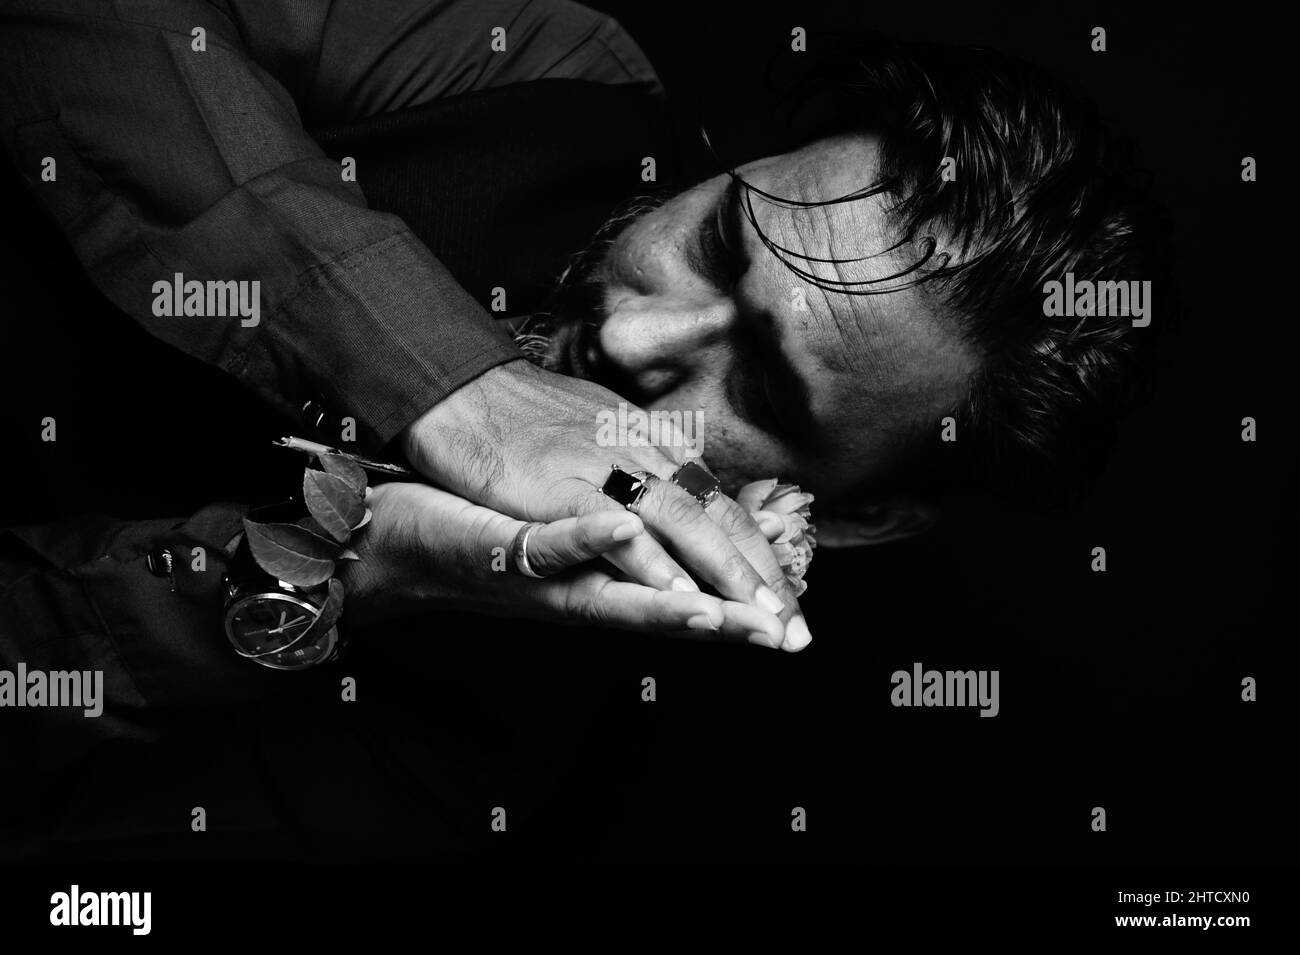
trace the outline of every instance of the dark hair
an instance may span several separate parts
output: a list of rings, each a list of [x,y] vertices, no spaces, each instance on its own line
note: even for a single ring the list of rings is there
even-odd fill
[[[847,294],[876,294],[918,285],[952,320],[981,360],[963,400],[948,412],[957,422],[957,442],[941,446],[937,421],[925,422],[905,479],[908,487],[939,491],[978,487],[1045,502],[1077,497],[1100,472],[1118,418],[1146,392],[1154,332],[1166,322],[1172,299],[1160,257],[1159,218],[1093,107],[1034,66],[982,48],[952,48],[872,38],[822,64],[807,81],[814,93],[801,98],[824,134],[836,128],[867,129],[881,138],[880,180],[838,202],[884,193],[899,241],[892,248],[920,248],[916,263],[886,279],[870,283],[825,283],[788,259],[795,254],[767,243],[788,267],[815,284]],[[1140,328],[1123,316],[1046,317],[1044,284],[1067,274],[1095,281],[1151,280],[1162,304],[1161,317]],[[951,259],[935,249],[939,234],[959,251]],[[955,160],[955,179],[944,181],[944,159]]]

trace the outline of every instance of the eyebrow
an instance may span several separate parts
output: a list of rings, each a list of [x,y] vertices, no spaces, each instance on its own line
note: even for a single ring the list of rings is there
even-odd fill
[[[728,257],[737,255],[739,249],[738,238],[739,234],[736,212],[739,204],[737,200],[738,186],[733,180],[722,195],[700,219],[686,244],[684,254],[687,265],[694,274],[715,288],[721,290],[729,289],[732,283]],[[717,236],[719,232],[727,244],[720,248]]]
[[[730,179],[719,202],[716,214],[721,227],[721,232],[731,252],[738,257],[744,255],[742,238],[745,221],[741,208],[741,183],[735,179]]]
[[[757,393],[760,411],[756,414],[750,411],[749,418],[759,425],[772,418],[770,430],[793,446],[806,450],[814,450],[822,447],[816,420],[812,412],[807,383],[793,366],[781,346],[780,336],[774,332],[773,323],[762,321],[754,324],[762,327],[751,329],[752,350],[741,359],[756,362],[760,368],[745,368],[745,376],[750,379],[748,386]],[[769,401],[773,412],[763,413]]]

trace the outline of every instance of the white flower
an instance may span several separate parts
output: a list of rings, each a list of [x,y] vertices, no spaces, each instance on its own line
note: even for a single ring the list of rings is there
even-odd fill
[[[815,545],[815,527],[811,522],[810,504],[814,501],[814,495],[802,491],[797,485],[781,484],[775,478],[748,484],[737,493],[738,502],[757,517],[766,514],[780,519],[785,527],[772,542],[773,549],[797,597],[808,588],[803,578],[811,562]]]

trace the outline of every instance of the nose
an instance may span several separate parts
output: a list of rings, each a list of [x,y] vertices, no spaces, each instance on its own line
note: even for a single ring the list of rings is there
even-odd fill
[[[735,324],[736,310],[732,300],[720,297],[682,299],[660,296],[633,296],[615,303],[599,331],[599,344],[605,360],[619,375],[632,383],[646,401],[678,387],[690,379],[704,376],[725,366],[725,352]]]

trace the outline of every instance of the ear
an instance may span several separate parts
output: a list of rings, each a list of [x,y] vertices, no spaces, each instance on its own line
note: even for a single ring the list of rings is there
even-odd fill
[[[908,498],[895,498],[887,501],[863,506],[854,512],[843,511],[827,517],[814,516],[817,545],[834,548],[876,545],[920,534],[929,529],[938,521],[939,511],[931,502]]]

